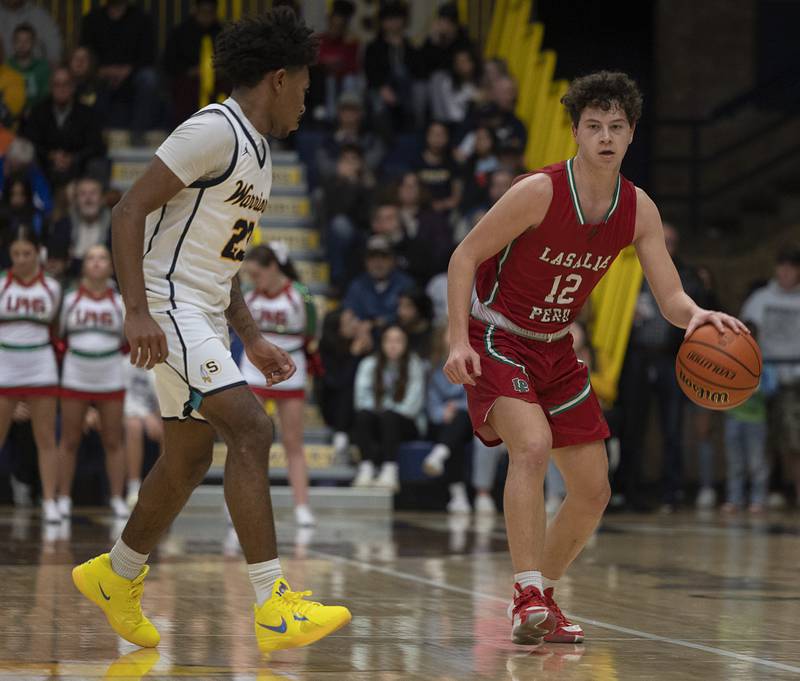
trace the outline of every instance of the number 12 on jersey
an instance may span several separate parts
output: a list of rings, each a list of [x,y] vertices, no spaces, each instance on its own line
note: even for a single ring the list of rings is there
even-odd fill
[[[575,292],[580,286],[582,282],[582,276],[577,274],[568,274],[564,280],[565,284],[563,288],[560,288],[563,275],[559,275],[554,278],[553,284],[549,294],[544,299],[545,303],[569,304],[574,301],[574,297],[569,295]]]
[[[221,253],[222,258],[243,262],[247,247],[251,238],[255,225],[255,221],[248,221],[244,219],[239,219],[234,224],[232,230],[232,236],[226,244]]]

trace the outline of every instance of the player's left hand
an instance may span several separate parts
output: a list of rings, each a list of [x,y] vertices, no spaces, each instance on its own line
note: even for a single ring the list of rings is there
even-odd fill
[[[721,312],[699,309],[692,317],[686,329],[684,338],[688,338],[697,328],[710,322],[722,335],[728,327],[738,334],[743,333],[749,334],[750,332],[746,325],[738,319],[730,315]]]
[[[245,352],[248,358],[252,363],[266,378],[267,386],[273,386],[290,378],[296,372],[296,367],[289,354],[280,348],[262,338],[256,338],[253,342],[245,346]]]

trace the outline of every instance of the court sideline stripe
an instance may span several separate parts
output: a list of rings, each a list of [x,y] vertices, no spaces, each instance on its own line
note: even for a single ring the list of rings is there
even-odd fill
[[[680,639],[676,639],[629,628],[619,626],[593,619],[570,615],[574,620],[609,630],[651,640],[701,651],[737,660],[789,672],[800,674],[800,667],[725,650]],[[477,596],[507,604],[509,599],[479,592],[392,569],[343,557],[309,548],[308,553],[327,559],[344,563],[390,576],[470,596]]]

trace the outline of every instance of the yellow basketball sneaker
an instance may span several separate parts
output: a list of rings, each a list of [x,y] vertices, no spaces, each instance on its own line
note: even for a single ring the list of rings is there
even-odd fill
[[[312,594],[312,591],[292,592],[285,579],[279,579],[274,585],[271,597],[261,607],[255,606],[255,632],[260,652],[267,654],[276,650],[306,646],[334,632],[351,621],[351,614],[347,608],[340,606],[327,606],[304,599]]]
[[[135,580],[129,580],[116,574],[112,568],[109,554],[105,553],[75,567],[72,572],[73,582],[80,592],[103,611],[115,632],[127,641],[146,648],[156,647],[160,640],[160,635],[154,626],[143,614],[141,608],[141,598],[144,580],[150,568],[145,565]]]

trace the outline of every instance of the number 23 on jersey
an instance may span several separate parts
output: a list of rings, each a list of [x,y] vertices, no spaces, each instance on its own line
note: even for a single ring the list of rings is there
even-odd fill
[[[221,257],[227,259],[242,262],[244,258],[246,250],[251,238],[255,226],[255,222],[246,220],[242,218],[233,223],[232,234],[221,253]]]

